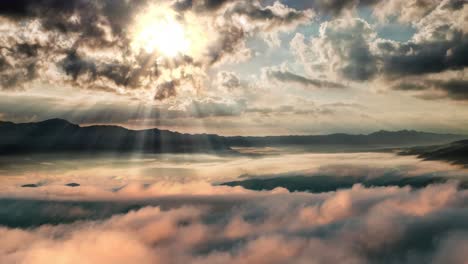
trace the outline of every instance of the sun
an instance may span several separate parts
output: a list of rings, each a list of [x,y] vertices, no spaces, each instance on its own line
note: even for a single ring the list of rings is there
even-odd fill
[[[191,44],[183,24],[176,19],[176,15],[170,10],[166,10],[158,8],[153,8],[148,10],[149,11],[139,17],[133,39],[133,47],[137,49],[143,49],[148,53],[152,53],[156,52],[165,57],[170,58],[185,54],[189,52]]]

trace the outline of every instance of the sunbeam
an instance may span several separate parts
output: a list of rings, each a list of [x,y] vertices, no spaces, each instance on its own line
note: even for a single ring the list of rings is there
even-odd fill
[[[59,0],[0,0],[0,264],[159,264],[330,264],[391,264],[396,263],[467,264],[468,251],[468,0]]]

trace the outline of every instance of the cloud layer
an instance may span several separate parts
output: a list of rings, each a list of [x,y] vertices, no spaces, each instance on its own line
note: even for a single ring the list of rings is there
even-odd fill
[[[99,157],[72,159],[61,157],[33,157],[23,160],[6,156],[0,162],[0,259],[6,263],[64,263],[94,263],[98,261],[122,263],[267,263],[328,263],[333,262],[356,263],[463,263],[466,257],[468,192],[466,188],[466,169],[442,162],[422,161],[414,157],[378,153],[301,154],[270,150],[270,155],[250,157],[240,156],[175,155],[124,157]],[[233,179],[257,179],[265,184],[251,190],[238,186],[227,186],[218,184]],[[280,176],[285,180],[277,182],[275,186],[264,183],[273,176]],[[293,188],[298,178],[294,175],[303,175],[299,184],[302,188]]]
[[[417,191],[406,188],[391,187],[379,188],[367,188],[357,185],[351,189],[322,194],[261,194],[252,193],[239,199],[227,189],[221,194],[209,196],[204,204],[193,203],[199,198],[190,198],[184,202],[173,197],[175,207],[164,209],[153,205],[100,220],[91,220],[51,226],[47,225],[30,229],[16,229],[1,227],[0,257],[7,263],[48,263],[52,260],[70,263],[94,263],[99,262],[138,263],[286,263],[328,263],[332,262],[355,263],[462,263],[466,258],[468,224],[466,225],[468,193],[458,189],[455,182],[442,185],[433,185]],[[72,206],[65,204],[48,208],[60,216],[61,212],[69,214],[96,214],[93,210],[85,210],[78,204]]]

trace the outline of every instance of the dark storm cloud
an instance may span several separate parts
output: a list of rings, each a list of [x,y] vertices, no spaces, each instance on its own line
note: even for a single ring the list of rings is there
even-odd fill
[[[281,82],[294,83],[309,87],[309,86],[317,88],[346,88],[346,86],[339,83],[330,82],[330,81],[316,79],[312,79],[293,73],[289,71],[277,70],[267,70],[267,76]]]

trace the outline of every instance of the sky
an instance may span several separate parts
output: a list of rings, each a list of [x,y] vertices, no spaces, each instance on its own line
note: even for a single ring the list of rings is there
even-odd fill
[[[436,132],[468,133],[468,4],[466,0],[286,0],[282,1],[262,0],[100,0],[18,0],[0,2],[0,119],[18,122],[40,121],[51,118],[62,118],[81,125],[112,124],[136,129],[153,127],[191,133],[212,133],[231,135],[320,134],[337,132],[368,133],[382,129],[389,130],[412,129]]]

